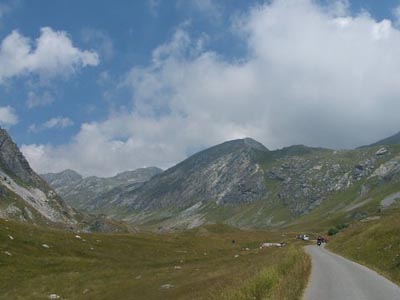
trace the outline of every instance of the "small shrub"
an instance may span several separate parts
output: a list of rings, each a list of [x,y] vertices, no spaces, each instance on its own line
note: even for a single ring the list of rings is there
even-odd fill
[[[350,225],[343,223],[341,224],[339,224],[334,227],[329,229],[328,231],[328,235],[331,236],[336,235],[338,233],[342,230],[348,227]]]
[[[339,231],[344,229],[348,227],[350,225],[346,224],[338,224],[340,225],[336,225],[336,227]]]
[[[334,228],[330,228],[328,231],[328,235],[331,236],[332,236],[338,233],[339,231],[335,226]]]

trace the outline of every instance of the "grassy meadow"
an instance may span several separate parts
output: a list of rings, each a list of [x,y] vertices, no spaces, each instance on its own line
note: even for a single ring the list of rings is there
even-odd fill
[[[394,282],[400,285],[400,209],[383,210],[379,215],[374,216],[361,222],[353,223],[350,227],[336,235],[328,245],[329,249],[352,260],[356,261],[373,269],[380,273]]]
[[[48,299],[51,294],[56,294],[62,299],[139,299],[238,299],[300,299],[308,277],[310,264],[302,249],[300,242],[294,239],[295,234],[282,232],[242,231],[221,225],[207,226],[184,232],[167,234],[141,233],[135,234],[88,234],[55,230],[8,221],[0,220],[0,299]],[[290,245],[281,249],[275,248],[259,249],[260,243],[285,241]],[[285,291],[292,293],[282,296]]]

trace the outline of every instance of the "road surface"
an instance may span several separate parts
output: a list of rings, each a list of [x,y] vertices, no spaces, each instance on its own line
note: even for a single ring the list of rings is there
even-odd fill
[[[346,259],[330,252],[323,247],[313,246],[307,246],[306,250],[312,259],[312,272],[310,282],[305,294],[304,300],[400,300],[400,287],[373,271],[361,265]]]

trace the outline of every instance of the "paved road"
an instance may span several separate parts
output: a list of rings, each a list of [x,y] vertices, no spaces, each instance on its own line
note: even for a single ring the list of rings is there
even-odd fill
[[[312,261],[312,272],[310,282],[305,294],[304,300],[400,300],[400,287],[373,271],[365,267],[330,252],[322,247],[314,246],[307,246],[306,251],[311,255]]]

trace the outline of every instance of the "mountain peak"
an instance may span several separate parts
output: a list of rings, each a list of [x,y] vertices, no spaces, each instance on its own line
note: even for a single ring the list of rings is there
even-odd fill
[[[73,178],[82,179],[82,175],[75,171],[76,170],[69,169],[67,169],[65,170],[61,172],[60,171],[60,175],[67,176]]]
[[[243,139],[244,143],[250,147],[257,150],[262,151],[268,151],[270,150],[261,143],[252,138],[248,137],[247,137]]]

